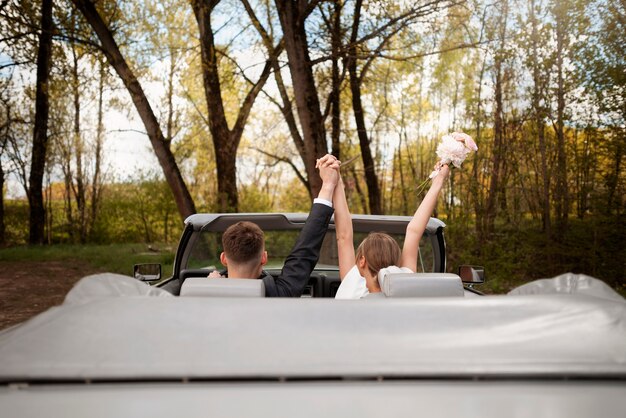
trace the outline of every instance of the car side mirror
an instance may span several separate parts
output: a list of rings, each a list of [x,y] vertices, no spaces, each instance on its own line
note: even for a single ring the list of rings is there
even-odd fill
[[[459,268],[458,273],[463,283],[472,284],[480,284],[484,283],[484,267],[480,266],[466,265],[461,265]]]
[[[146,282],[151,282],[158,281],[161,277],[161,264],[153,263],[145,263],[143,264],[135,264],[134,266],[133,277],[138,280]]]

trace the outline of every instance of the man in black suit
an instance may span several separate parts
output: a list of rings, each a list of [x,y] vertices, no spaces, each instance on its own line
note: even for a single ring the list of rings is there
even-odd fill
[[[332,202],[333,193],[339,179],[338,174],[339,162],[333,155],[327,155],[318,161],[318,165],[323,184],[318,196],[315,200],[304,227],[300,233],[295,245],[286,260],[281,273],[277,278],[263,272],[262,268],[267,262],[263,232],[257,225],[251,222],[239,222],[227,228],[222,237],[223,251],[220,256],[221,263],[228,268],[228,278],[254,278],[262,276],[267,297],[300,297],[319,258],[320,249],[331,217],[333,213]],[[214,272],[208,277],[220,277],[219,273]]]

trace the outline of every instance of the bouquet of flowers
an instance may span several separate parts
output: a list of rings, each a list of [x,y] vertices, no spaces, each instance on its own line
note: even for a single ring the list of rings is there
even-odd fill
[[[460,168],[462,163],[472,151],[476,152],[478,148],[474,140],[467,134],[459,132],[455,132],[443,136],[437,148],[436,153],[440,159],[436,164],[428,179],[417,188],[420,193],[425,187],[428,180],[437,177],[442,166],[446,164],[452,164],[455,168]]]

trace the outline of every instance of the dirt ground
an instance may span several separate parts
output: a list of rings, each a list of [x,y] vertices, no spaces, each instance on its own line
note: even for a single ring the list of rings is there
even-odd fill
[[[80,278],[98,272],[86,263],[80,261],[62,262],[53,261],[49,262],[1,261],[0,266],[0,330],[24,321],[35,315],[63,302],[65,295]]]

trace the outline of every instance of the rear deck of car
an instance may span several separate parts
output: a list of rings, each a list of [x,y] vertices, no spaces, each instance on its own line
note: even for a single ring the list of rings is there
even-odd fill
[[[0,415],[15,417],[56,417],[181,416],[362,417],[424,415],[431,417],[554,417],[623,416],[626,402],[626,302],[589,296],[561,295],[491,296],[476,298],[422,298],[362,300],[175,297],[137,282],[141,295],[111,296],[85,291],[26,323],[0,333]]]

